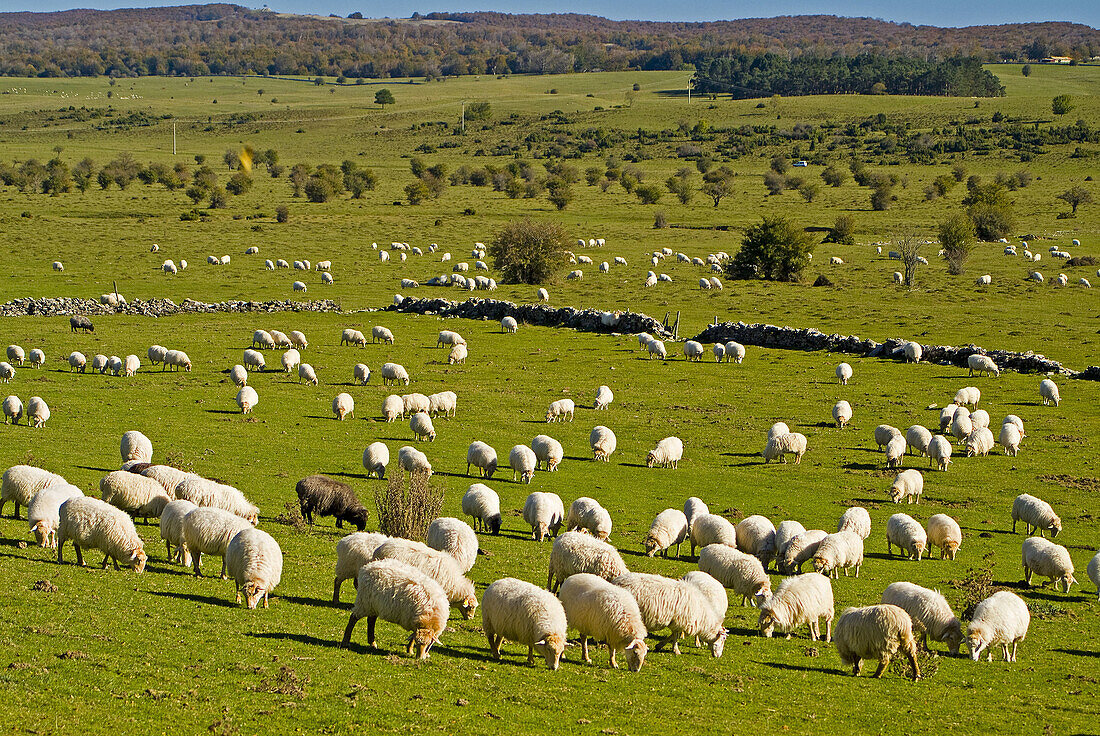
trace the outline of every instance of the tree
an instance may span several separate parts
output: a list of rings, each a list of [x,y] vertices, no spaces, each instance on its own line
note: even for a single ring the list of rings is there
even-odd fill
[[[656,184],[640,184],[634,188],[634,194],[638,197],[642,204],[657,204],[660,200],[662,193],[660,187]]]
[[[779,173],[774,171],[769,171],[764,174],[764,184],[768,191],[769,195],[778,195],[782,193],[786,185],[786,177]]]
[[[253,182],[250,176],[241,170],[230,178],[225,186],[226,190],[232,194],[239,196],[247,192],[252,188]]]
[[[1022,75],[1025,77],[1029,77],[1031,74],[1031,64],[1024,64],[1021,70]]]
[[[225,189],[219,187],[215,187],[210,192],[210,209],[220,209],[228,207],[229,201],[229,196]]]
[[[1080,185],[1076,185],[1068,190],[1056,196],[1056,198],[1061,199],[1071,206],[1073,214],[1076,214],[1078,207],[1082,204],[1089,204],[1093,202],[1092,196],[1089,191]]]
[[[573,198],[573,193],[569,183],[560,178],[555,177],[548,180],[547,185],[549,201],[559,210],[564,210]]]
[[[870,200],[873,211],[883,211],[889,208],[896,197],[893,193],[892,185],[887,180],[880,180],[873,189]]]
[[[726,166],[722,166],[717,169],[709,171],[703,176],[704,182],[701,188],[704,194],[712,198],[715,209],[719,206],[721,199],[733,192],[733,180],[736,174]]]
[[[280,205],[276,207],[276,221],[279,223],[287,223],[289,220],[289,208],[285,205]]]
[[[300,163],[294,165],[291,169],[289,176],[290,183],[292,184],[293,196],[298,197],[302,196],[303,189],[309,178],[309,170],[306,164]]]
[[[909,289],[913,289],[916,283],[916,275],[917,269],[921,262],[920,250],[923,244],[923,239],[914,234],[909,234],[904,236],[897,242],[896,247],[901,256],[904,268],[903,284]]]
[[[965,266],[975,241],[975,225],[971,218],[962,214],[957,214],[939,223],[938,234],[941,246],[944,252],[943,258],[947,261],[948,272],[953,275],[964,274]]]
[[[1051,104],[1053,114],[1060,116],[1066,114],[1076,108],[1070,95],[1066,94],[1062,94],[1054,97]]]
[[[682,176],[678,175],[670,176],[666,181],[666,188],[679,199],[680,202],[685,205],[689,204],[693,198],[694,190],[689,179],[690,175],[690,171],[685,169],[688,175]]]
[[[851,215],[839,215],[836,219],[833,226],[829,231],[825,239],[826,242],[831,242],[841,244],[851,245],[855,243],[854,235],[856,227],[856,219]]]
[[[987,184],[976,183],[969,188],[967,196],[963,200],[963,204],[967,206],[967,214],[970,218],[978,237],[986,241],[993,241],[1009,235],[1015,227],[1012,205],[1003,186],[994,181]]]
[[[395,104],[396,102],[395,98],[391,91],[385,88],[377,91],[375,95],[374,101],[384,109],[385,105],[390,104]]]
[[[73,168],[72,173],[73,180],[76,187],[82,194],[90,187],[95,169],[95,164],[91,158],[85,157]]]
[[[475,101],[467,104],[465,108],[465,116],[467,120],[472,121],[488,120],[492,116],[491,105],[488,101]]]
[[[222,157],[224,162],[230,170],[236,170],[240,168],[241,164],[241,158],[239,153],[235,150],[231,149],[227,149]]]
[[[839,187],[845,182],[847,175],[845,171],[831,164],[822,171],[821,176],[825,183],[833,187]]]
[[[545,283],[567,263],[565,252],[566,231],[556,223],[538,222],[526,219],[508,223],[494,235],[487,252],[494,263],[494,268],[501,272],[503,281],[510,283],[535,284]]]
[[[431,191],[425,182],[419,179],[405,186],[404,191],[410,205],[417,205],[431,196]]]
[[[725,268],[727,276],[736,279],[760,278],[779,281],[799,281],[802,272],[808,265],[814,249],[814,238],[783,216],[764,216],[761,222],[748,228],[742,240],[742,246]]]
[[[815,199],[819,192],[819,186],[813,182],[805,182],[797,189],[806,202],[811,202]]]

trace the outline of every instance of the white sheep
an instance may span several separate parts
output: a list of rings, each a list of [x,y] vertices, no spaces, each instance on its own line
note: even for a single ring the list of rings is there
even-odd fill
[[[821,541],[812,559],[815,571],[835,578],[839,577],[838,570],[842,570],[847,578],[849,568],[854,568],[854,577],[859,578],[859,570],[863,563],[864,555],[863,539],[853,531],[843,530],[826,536]]]
[[[242,356],[242,365],[234,366],[231,372],[231,376],[236,384],[242,387],[247,385],[247,372],[250,370],[264,370],[266,367],[266,361],[263,355],[257,351],[252,349],[246,349]],[[236,369],[241,367],[241,372]]]
[[[185,352],[178,350],[170,350],[166,352],[162,367],[162,371],[169,366],[175,370],[182,368],[189,373],[192,369],[192,364],[189,358]],[[262,361],[263,357],[262,354],[257,353]]]
[[[428,414],[435,416],[442,415],[445,417],[455,416],[457,411],[457,394],[452,391],[445,391],[433,394],[428,397],[429,401]]]
[[[467,453],[467,475],[470,475],[470,467],[478,467],[479,475],[491,479],[498,467],[498,458],[495,449],[486,443],[479,441],[475,441],[469,445]]]
[[[452,365],[461,364],[465,364],[468,354],[468,348],[466,344],[457,344],[452,346],[448,355],[448,364]]]
[[[389,451],[387,446],[382,442],[374,442],[367,446],[364,451],[362,457],[362,465],[367,471],[367,478],[376,475],[380,479],[384,478],[386,468],[389,462]]]
[[[770,593],[770,581],[759,559],[752,555],[741,552],[733,547],[723,544],[711,544],[702,548],[699,555],[699,569],[711,575],[725,587],[742,596],[742,606],[751,600],[754,606],[763,601]]]
[[[385,344],[393,345],[395,341],[394,334],[387,327],[377,325],[372,327],[372,342],[378,342],[380,341]]]
[[[52,264],[52,268],[54,271],[63,272],[64,270],[64,266],[62,262],[58,261],[54,261]]]
[[[307,287],[305,283],[301,281],[294,281],[292,285],[292,290],[296,292],[307,292]]]
[[[513,316],[506,316],[501,319],[501,331],[505,333],[514,334],[518,331],[518,322]]]
[[[918,343],[911,341],[906,341],[903,347],[903,352],[906,363],[919,363],[923,355],[923,347]]]
[[[398,466],[403,470],[409,473],[426,473],[429,477],[433,472],[432,466],[424,453],[411,446],[402,446],[398,451]]]
[[[953,402],[957,405],[961,407],[965,405],[971,405],[976,407],[980,401],[981,393],[979,388],[970,386],[972,387],[965,387],[956,392]]]
[[[21,366],[25,359],[25,353],[22,347],[13,344],[8,346],[6,350],[6,355],[8,360]]]
[[[60,505],[56,538],[59,564],[63,564],[63,549],[66,541],[72,541],[79,565],[84,566],[83,550],[97,549],[105,554],[102,566],[105,570],[109,561],[113,561],[116,571],[120,560],[137,573],[143,572],[147,559],[142,542],[130,517],[124,512],[98,499],[76,495]]]
[[[787,545],[796,537],[806,531],[805,527],[799,522],[795,520],[785,520],[775,527],[774,540],[775,557],[778,565],[778,560],[782,555]]]
[[[445,347],[460,344],[466,344],[466,340],[457,332],[449,330],[441,330],[438,334],[436,347]]]
[[[1068,551],[1064,546],[1055,544],[1042,537],[1030,537],[1022,544],[1022,558],[1026,584],[1030,587],[1033,574],[1049,578],[1051,582],[1061,589],[1063,593],[1068,593],[1073,584],[1078,583],[1073,575],[1074,567]]]
[[[1087,566],[1087,573],[1094,586],[1097,590],[1098,601],[1100,601],[1100,552],[1099,552],[1091,558]]]
[[[659,551],[667,559],[669,547],[676,545],[676,556],[680,557],[680,545],[688,538],[688,524],[686,515],[680,510],[669,508],[659,513],[653,521],[644,541],[644,545],[647,556],[654,557]]]
[[[771,638],[776,629],[785,633],[789,640],[791,630],[806,624],[812,641],[822,640],[819,621],[824,617],[826,625],[825,641],[832,641],[832,624],[835,614],[833,594],[830,579],[816,572],[782,580],[776,591],[761,603],[757,626],[763,636]]]
[[[253,334],[252,341],[250,347],[262,349],[275,349],[276,343],[272,335],[267,330],[255,330]]]
[[[808,530],[795,536],[780,551],[780,555],[777,561],[777,570],[782,574],[800,574],[804,563],[814,557],[821,542],[828,534],[822,530]]]
[[[605,385],[600,385],[597,390],[594,403],[593,410],[606,410],[610,404],[614,399],[614,395],[611,389]]]
[[[841,362],[837,367],[835,372],[840,384],[847,385],[853,374],[851,365],[845,362]]]
[[[906,430],[905,437],[907,448],[915,450],[918,455],[927,456],[928,452],[928,446],[932,438],[931,432],[926,428],[920,425],[912,425]]]
[[[192,556],[194,574],[201,577],[201,559],[203,554],[223,557],[221,575],[225,580],[227,570],[225,558],[226,549],[233,536],[244,529],[251,528],[251,524],[246,520],[230,512],[217,508],[200,506],[184,517],[182,524],[182,541]]]
[[[473,566],[476,560],[478,552],[478,542],[475,532],[465,521],[452,517],[441,517],[432,521],[428,529],[425,541],[429,547],[446,553],[453,557],[463,573],[468,572]]]
[[[419,412],[431,413],[431,402],[428,396],[418,392],[414,392],[409,394],[403,395],[401,397],[403,404],[403,414],[413,414]]]
[[[664,360],[667,358],[667,351],[663,342],[654,338],[645,343],[650,359],[655,357]]]
[[[650,633],[668,628],[670,633],[655,646],[656,651],[672,642],[674,654],[680,654],[678,640],[684,635],[701,639],[710,649],[715,659],[722,656],[728,632],[723,625],[724,613],[720,617],[708,598],[700,588],[690,582],[644,573],[627,573],[612,580],[612,584],[628,590],[637,602],[645,628]]]
[[[317,386],[319,382],[315,369],[308,363],[300,363],[297,370],[299,378],[299,383],[305,382],[308,385],[312,385]]]
[[[772,460],[777,460],[786,464],[785,456],[792,453],[795,457],[794,464],[800,464],[802,457],[807,450],[808,440],[804,434],[789,432],[769,439],[762,454],[766,464]]]
[[[742,520],[735,526],[736,546],[738,550],[756,556],[761,562],[765,570],[776,555],[776,529],[772,522],[762,515],[752,515]]]
[[[968,356],[968,365],[969,371],[968,375],[973,376],[975,371],[980,378],[983,372],[994,377],[999,377],[1000,370],[991,357],[975,353]]]
[[[950,516],[941,513],[933,515],[928,519],[927,528],[928,551],[930,557],[932,547],[940,547],[940,559],[948,558],[954,560],[962,541],[962,533],[959,524]]]
[[[239,516],[253,525],[258,521],[259,509],[249,501],[242,492],[234,487],[194,475],[190,475],[175,486],[175,497],[191,501],[201,507],[214,507]]]
[[[903,274],[899,271],[894,271],[892,277],[893,283],[898,284],[903,284]]]
[[[167,465],[151,465],[141,470],[140,474],[146,477],[151,478],[161,484],[165,489],[169,496],[175,498],[175,490],[178,485],[186,479],[197,476]]]
[[[275,264],[271,259],[266,259],[264,264],[265,270],[270,271],[275,271]]]
[[[55,548],[57,544],[57,531],[60,521],[59,512],[61,505],[71,498],[85,495],[80,489],[67,483],[56,483],[46,487],[34,494],[27,505],[27,518],[29,530],[34,536],[39,546],[46,548]]]
[[[537,292],[537,297],[539,301],[545,303],[549,301],[549,295],[548,291],[544,288],[540,288]]]
[[[688,361],[701,361],[705,351],[702,344],[693,340],[689,340],[684,343],[683,349],[683,353]]]
[[[999,591],[978,603],[967,629],[967,641],[972,661],[978,661],[982,652],[987,648],[997,644],[1001,645],[1004,661],[1009,662],[1016,662],[1018,643],[1026,638],[1030,622],[1030,615],[1026,603],[1017,595],[1008,591]],[[993,653],[991,648],[986,659],[992,661]]]
[[[544,656],[549,670],[557,670],[566,645],[567,621],[564,607],[557,597],[527,582],[513,578],[503,578],[492,583],[484,592],[482,603],[482,624],[492,656],[500,660],[503,641],[508,640],[528,647],[527,664],[533,663],[535,650]]]
[[[70,372],[77,370],[84,374],[87,362],[86,357],[78,351],[74,351],[68,357],[68,361],[70,368]],[[0,368],[0,380],[6,381],[14,376],[14,369],[5,363],[1,365],[8,367],[5,369]],[[2,378],[7,375],[8,379]]]
[[[351,328],[347,328],[342,331],[341,340],[341,346],[346,345],[357,345],[361,347],[365,346],[367,340],[361,331]]]
[[[887,493],[894,503],[898,504],[902,502],[919,504],[924,485],[923,476],[918,470],[910,469],[899,472]]]
[[[908,660],[912,669],[912,678],[915,682],[921,678],[917,658],[917,644],[912,631],[912,620],[904,609],[889,603],[858,608],[847,608],[837,620],[834,635],[834,643],[843,665],[852,666],[854,677],[862,672],[862,659],[878,659],[880,663],[873,677],[880,678],[885,671],[894,655],[901,650]]]
[[[429,441],[434,441],[436,437],[436,432],[430,417],[428,414],[422,411],[412,413],[410,420],[410,429],[413,435],[414,440],[419,441],[426,439]]]
[[[1039,391],[1044,406],[1052,404],[1056,407],[1060,404],[1059,387],[1050,379],[1044,379],[1040,382]]]
[[[785,422],[779,421],[771,425],[767,434],[767,439],[770,440],[781,435],[790,433],[790,428]]]
[[[480,483],[475,483],[469,486],[462,499],[461,506],[464,514],[474,517],[474,528],[478,531],[489,532],[495,535],[499,534],[502,521],[499,495],[487,486]]]
[[[951,462],[951,453],[952,455],[951,443],[942,435],[937,435],[929,442],[928,449],[928,454],[930,461],[930,466],[934,465],[938,470],[945,471]]]
[[[880,451],[890,442],[892,438],[901,435],[901,431],[891,425],[881,424],[874,428],[874,439]]]
[[[736,528],[732,523],[723,517],[704,510],[693,517],[690,522],[689,529],[689,535],[691,554],[694,555],[696,547],[703,548],[715,544],[721,544],[736,548]]]
[[[986,456],[994,446],[994,439],[991,432],[988,428],[983,427],[976,428],[965,438],[966,454],[967,457]]]
[[[588,650],[588,640],[590,636],[598,642],[605,642],[609,647],[611,667],[617,668],[616,653],[620,650],[625,651],[628,667],[633,672],[639,671],[643,664],[648,648],[645,641],[646,631],[637,602],[630,592],[594,575],[578,574],[565,581],[560,595],[569,626],[580,632],[582,643],[582,658],[585,663],[591,663]]]
[[[385,535],[379,533],[355,532],[342,537],[336,545],[337,560],[336,564],[332,603],[339,603],[339,592],[343,581],[350,579],[358,586],[357,576],[360,568],[373,560],[375,550],[390,538]]]
[[[130,354],[123,360],[123,375],[126,377],[133,377],[140,367],[140,360],[136,355]]]
[[[382,416],[388,422],[393,422],[397,418],[404,415],[404,403],[401,396],[391,394],[384,398],[382,406]]]
[[[557,536],[564,521],[564,508],[562,500],[556,493],[534,492],[527,497],[524,505],[523,514],[524,521],[531,526],[533,540],[540,542],[552,535]]]
[[[31,349],[28,355],[28,362],[30,363],[31,367],[36,369],[41,367],[45,362],[45,353],[40,349]]]
[[[525,445],[516,445],[511,448],[509,455],[509,462],[510,466],[513,470],[513,481],[516,481],[518,476],[519,482],[524,483],[530,483],[533,477],[538,461],[537,457],[532,449]]]
[[[612,528],[612,520],[609,512],[600,505],[598,501],[589,497],[580,497],[571,504],[565,517],[565,526],[568,531],[583,530],[600,540],[606,540],[610,535]]]
[[[689,538],[695,520],[701,516],[710,513],[707,504],[697,497],[690,497],[685,503],[683,509],[687,521]]]
[[[940,431],[946,433],[949,431],[954,415],[958,410],[960,408],[958,404],[952,403],[941,409],[939,420]]]
[[[244,603],[250,609],[255,609],[262,598],[264,608],[268,608],[268,595],[280,582],[283,563],[282,551],[275,539],[261,529],[247,528],[236,534],[227,546],[225,557],[228,574],[234,580],[236,587],[236,601],[239,605],[242,601],[242,588],[244,592]]]
[[[927,548],[927,535],[924,529],[915,519],[904,513],[897,513],[888,518],[886,534],[888,554],[893,554],[892,547],[896,546],[910,559],[919,561]]]
[[[110,370],[113,376],[118,376],[123,368],[123,362],[121,358],[117,356],[110,356],[107,365],[107,369]]]
[[[1054,539],[1062,530],[1062,523],[1060,518],[1053,510],[1050,504],[1038,498],[1028,494],[1020,494],[1014,500],[1012,508],[1013,533],[1016,533],[1017,521],[1025,521],[1025,532],[1028,536],[1034,533],[1044,536],[1044,532],[1049,531]]]
[[[554,541],[549,561],[547,585],[547,590],[556,593],[564,581],[575,574],[590,573],[609,581],[629,571],[617,550],[608,543],[582,532],[566,532],[559,535]]]
[[[409,375],[405,368],[399,364],[387,362],[382,365],[380,370],[383,380],[383,385],[395,384],[399,381],[405,385],[409,385],[410,381]]]
[[[239,391],[236,397],[236,401],[243,414],[251,413],[252,409],[258,404],[258,394],[254,388],[250,386],[244,386]]]
[[[368,618],[368,647],[375,648],[375,623],[378,618],[397,624],[411,633],[407,645],[407,653],[411,654],[415,647],[418,659],[427,659],[431,647],[446,628],[449,615],[449,604],[443,588],[433,579],[416,568],[397,560],[387,559],[364,565],[357,573],[357,596],[342,642],[344,648],[349,647],[355,624],[362,618]]]
[[[536,471],[544,464],[547,472],[554,472],[560,464],[564,456],[564,450],[560,442],[553,438],[546,435],[537,435],[531,442],[531,447],[536,456]]]
[[[657,466],[674,469],[678,467],[678,462],[683,458],[683,442],[677,437],[672,436],[661,439],[657,444],[646,456],[646,466],[650,468]]]
[[[121,470],[109,473],[102,478],[99,484],[102,500],[136,518],[141,517],[147,522],[149,518],[158,518],[171,499],[160,483],[153,479],[126,471]]]
[[[907,612],[914,624],[920,624],[923,642],[926,648],[929,639],[947,644],[950,654],[958,655],[962,639],[961,623],[953,613],[944,596],[937,591],[907,582],[895,582],[888,586],[883,593],[881,603],[897,606]]]
[[[354,399],[349,393],[340,393],[332,400],[332,410],[337,419],[342,421],[353,414],[354,410]]]
[[[44,399],[37,396],[32,396],[28,401],[26,407],[26,417],[31,427],[36,428],[40,428],[44,427],[45,422],[49,420],[51,413],[49,408]]]
[[[161,512],[159,526],[161,539],[165,541],[166,551],[169,560],[180,563],[185,567],[190,567],[192,563],[191,554],[187,548],[182,534],[183,520],[191,512],[198,508],[193,502],[177,499],[169,502]]]
[[[853,414],[851,405],[847,400],[840,400],[832,407],[832,415],[837,427],[842,429],[851,419]]]
[[[860,538],[865,540],[869,537],[871,529],[871,520],[869,514],[865,508],[861,507],[849,507],[839,518],[837,528],[837,532],[846,531],[850,531],[856,533]]]
[[[899,468],[906,453],[907,444],[904,437],[899,433],[890,438],[885,450],[886,464],[886,468]]]
[[[5,418],[5,423],[10,422],[17,425],[23,413],[23,405],[21,401],[17,396],[9,395],[3,400],[3,410]]]
[[[712,287],[709,279],[704,277],[699,279],[698,285],[701,290],[710,290]]]
[[[289,374],[299,368],[301,364],[301,356],[297,349],[291,348],[283,353],[280,357],[281,364],[285,373]]]
[[[561,399],[555,401],[550,404],[546,412],[546,423],[550,422],[573,421],[575,409],[575,402],[570,399]]]
[[[387,539],[374,550],[374,560],[395,559],[416,568],[436,581],[443,589],[450,603],[459,609],[466,619],[472,619],[477,607],[477,602],[472,581],[465,577],[457,560],[448,552],[435,549],[421,542],[396,537]]]
[[[723,343],[715,343],[712,348],[712,353],[715,358],[715,362],[721,363],[725,355],[726,351]]]

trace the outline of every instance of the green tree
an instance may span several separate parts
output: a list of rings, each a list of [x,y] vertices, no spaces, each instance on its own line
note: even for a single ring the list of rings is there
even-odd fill
[[[848,245],[851,245],[855,243],[854,235],[856,227],[856,219],[851,215],[840,215],[835,219],[833,227],[829,231],[825,239],[826,242],[831,242]]]
[[[253,182],[252,178],[247,174],[242,171],[238,171],[227,182],[225,187],[228,192],[234,195],[241,195],[247,192],[252,188]]]
[[[493,260],[494,268],[502,274],[502,280],[509,283],[534,284],[546,283],[552,276],[566,265],[565,247],[566,235],[564,228],[558,224],[525,220],[509,222],[495,234],[488,248],[488,256]]]
[[[978,237],[986,241],[993,241],[1011,234],[1015,226],[1015,221],[1011,203],[1003,186],[995,182],[986,184],[976,183],[969,188],[967,196],[963,200],[963,204],[967,206],[967,214],[971,220]]]
[[[1071,112],[1075,107],[1071,96],[1067,94],[1056,95],[1052,100],[1051,107],[1053,114],[1060,116]]]
[[[374,102],[384,108],[387,104],[391,105],[396,103],[395,97],[390,90],[384,88],[377,91],[375,95]]]
[[[975,225],[971,218],[962,214],[957,214],[939,223],[938,236],[950,274],[957,275],[964,273],[966,263],[975,242]]]
[[[491,104],[487,101],[475,101],[467,104],[465,108],[465,116],[467,121],[480,121],[490,119],[492,115]]]
[[[1055,197],[1064,201],[1071,206],[1073,214],[1076,214],[1078,207],[1083,204],[1089,204],[1094,201],[1089,191],[1080,185],[1076,185]]]
[[[831,164],[823,170],[821,174],[822,178],[827,185],[834,187],[839,187],[844,183],[847,177],[847,172]]]
[[[798,191],[806,202],[812,202],[817,196],[820,190],[819,185],[814,182],[806,182],[798,187]]]
[[[574,197],[573,192],[568,182],[562,179],[556,177],[547,180],[548,197],[549,201],[559,210],[564,210]]]
[[[815,245],[812,237],[783,216],[765,216],[761,222],[748,228],[742,240],[742,246],[726,266],[726,273],[730,278],[739,279],[760,278],[779,281],[798,281],[804,269],[808,266]]]
[[[704,182],[701,188],[704,194],[712,198],[715,209],[719,206],[720,200],[732,193],[735,173],[725,165],[707,172],[703,177]]]
[[[289,176],[290,183],[291,183],[294,197],[298,197],[302,196],[303,190],[305,185],[309,179],[309,170],[306,164],[299,163],[294,165],[291,169]]]
[[[215,187],[210,192],[210,209],[220,209],[228,207],[229,201],[229,196],[226,190],[220,187]]]
[[[431,192],[427,185],[424,181],[418,179],[405,186],[404,192],[410,205],[417,205],[431,196]]]
[[[76,187],[83,195],[90,186],[95,172],[95,164],[91,158],[86,157],[73,167],[72,174],[73,180]]]
[[[670,193],[674,194],[682,204],[686,205],[690,203],[694,194],[694,188],[691,183],[690,178],[690,170],[684,169],[685,175],[682,176],[679,174],[671,176],[666,180],[666,187]]]
[[[642,204],[658,204],[662,195],[662,189],[656,184],[639,184],[634,189],[634,194],[638,197]]]
[[[1024,64],[1021,70],[1022,75],[1025,77],[1030,77],[1032,69],[1030,64]]]
[[[239,153],[233,149],[227,149],[223,156],[223,161],[230,170],[236,170],[240,168],[241,164],[241,158]]]

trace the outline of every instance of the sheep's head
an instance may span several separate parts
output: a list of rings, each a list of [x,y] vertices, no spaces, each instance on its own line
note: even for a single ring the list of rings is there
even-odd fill
[[[530,469],[531,470],[525,470],[521,472],[520,479],[522,483],[530,484],[533,478],[534,470]]]
[[[957,618],[948,632],[944,636],[943,641],[948,647],[950,653],[957,656],[959,653],[962,639],[962,635]]]
[[[772,638],[776,624],[777,623],[771,611],[767,609],[761,609],[758,620],[758,627],[763,637]]]
[[[147,561],[147,556],[140,544],[136,549],[132,551],[129,562],[132,569],[137,573],[143,572]]]
[[[502,518],[500,514],[497,514],[487,520],[487,524],[491,533],[495,535],[499,535],[500,530],[502,523]]]
[[[703,638],[710,646],[713,658],[719,658],[723,655],[725,643],[729,632],[723,626],[719,625],[716,630],[710,632]]]
[[[650,468],[654,467],[657,461],[656,455],[652,450],[646,455],[646,467]]]
[[[369,518],[369,510],[364,506],[360,505],[349,510],[345,517],[348,522],[356,527],[359,532],[365,529],[367,519]]]
[[[753,605],[758,606],[764,602],[771,595],[770,580],[764,580],[756,586],[753,595]]]
[[[549,536],[549,530],[546,522],[541,521],[536,524],[532,531],[532,534],[534,541],[540,542]]]
[[[1061,521],[1059,517],[1055,517],[1048,528],[1051,533],[1052,538],[1057,536],[1062,530],[1062,525]]]
[[[654,557],[657,552],[660,551],[660,543],[655,537],[648,534],[644,542],[644,546],[648,557]]]
[[[1061,588],[1063,593],[1068,593],[1072,585],[1076,584],[1077,582],[1072,573],[1068,573],[1059,579],[1059,585]]]
[[[925,551],[925,543],[919,540],[914,542],[913,547],[913,557],[919,561],[922,557]]]
[[[248,582],[243,587],[244,599],[248,609],[255,610],[262,598],[265,609],[268,606],[267,601],[266,590],[259,584],[255,582]],[[238,592],[238,602],[240,602],[240,595]]]
[[[828,573],[830,570],[830,565],[824,558],[815,556],[813,559],[813,565],[816,572],[824,574]]]
[[[432,645],[439,641],[437,634],[430,629],[418,629],[410,636],[409,649],[410,652],[415,647],[418,659],[423,660],[429,658],[429,651]]]
[[[533,645],[535,650],[543,654],[545,658],[548,668],[553,671],[559,668],[560,662],[566,643],[565,637],[561,633],[554,632],[547,635]]]
[[[944,543],[943,550],[946,556],[951,560],[955,559],[957,551],[959,548],[959,543],[955,541],[949,541]]]
[[[478,605],[476,598],[472,593],[463,599],[459,607],[465,619],[471,619],[473,618]]]
[[[987,647],[989,643],[981,632],[975,631],[969,631],[967,635],[967,643],[970,654],[970,658],[974,661],[978,661],[983,650]]]
[[[625,650],[627,658],[628,669],[633,672],[638,672],[641,668],[648,650],[647,644],[644,640],[639,638],[632,641],[626,645]]]
[[[46,547],[49,539],[49,531],[43,521],[39,521],[33,529],[33,533],[36,540],[40,547]]]

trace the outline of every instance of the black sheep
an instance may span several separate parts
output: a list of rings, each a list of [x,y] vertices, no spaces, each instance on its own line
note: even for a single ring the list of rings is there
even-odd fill
[[[364,530],[369,513],[359,500],[350,486],[323,475],[311,475],[299,481],[296,486],[296,492],[299,499],[302,515],[312,527],[314,515],[336,517],[336,527],[342,528],[343,521],[347,521],[360,531]]]
[[[94,326],[88,317],[80,315],[70,317],[70,322],[71,332],[76,332],[79,328],[85,332],[94,332],[95,330]]]

